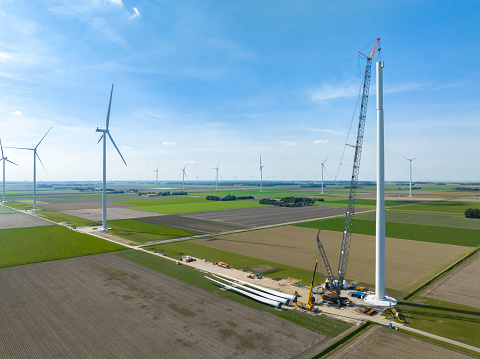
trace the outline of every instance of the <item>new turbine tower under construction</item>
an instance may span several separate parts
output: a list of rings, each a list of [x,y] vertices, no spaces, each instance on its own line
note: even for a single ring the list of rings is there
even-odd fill
[[[102,134],[97,144],[103,139],[103,178],[102,201],[102,222],[103,230],[108,230],[107,223],[107,212],[106,189],[106,146],[107,140],[106,142],[107,135],[122,159],[125,165],[127,165],[123,157],[110,134],[109,129],[109,121],[111,109],[111,105],[114,85],[112,84],[111,92],[106,120],[106,129],[99,129],[97,126],[96,132],[101,132]]]
[[[45,134],[39,142],[34,148],[26,148],[8,147],[5,148],[11,148],[28,150],[32,150],[33,152],[34,161],[33,164],[34,164],[33,169],[33,211],[37,211],[36,204],[36,160],[37,156],[44,169],[46,171],[42,161],[41,160],[37,152],[37,148],[38,148],[40,144],[49,132],[50,131],[52,127],[50,127],[50,128]]]
[[[5,163],[8,162],[18,166],[17,164],[9,160],[8,159],[8,158],[4,156],[3,147],[0,138],[0,144],[2,159],[1,157],[0,161],[3,161],[3,197],[2,202],[5,202]]]

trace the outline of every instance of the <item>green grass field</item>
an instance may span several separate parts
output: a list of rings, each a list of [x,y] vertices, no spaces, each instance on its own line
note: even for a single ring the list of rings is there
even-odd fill
[[[34,263],[96,254],[115,251],[124,249],[125,247],[91,236],[69,230],[62,226],[55,226],[34,227],[11,229],[4,229],[0,231],[0,267],[9,267]]]
[[[179,266],[172,262],[143,252],[135,251],[124,251],[116,254],[121,257],[185,282],[255,309],[268,312],[275,315],[303,326],[311,330],[322,333],[330,337],[334,337],[351,327],[350,324],[323,316],[314,316],[298,311],[291,310],[279,311],[271,307],[248,298],[231,291],[224,291],[216,284],[206,279],[204,273],[187,266]]]
[[[4,206],[0,206],[0,214],[11,214],[18,213],[18,212],[9,208]]]
[[[147,211],[158,213],[169,214],[191,213],[196,212],[200,212],[217,211],[233,209],[246,208],[261,207],[265,205],[259,205],[258,201],[253,200],[253,201],[242,200],[236,201],[207,201],[205,200],[201,202],[160,205],[129,207],[131,209]]]
[[[32,207],[32,206],[21,202],[15,201],[11,201],[6,204],[10,207],[20,210],[31,209]]]
[[[409,211],[404,211],[400,209],[391,209],[386,211],[386,222],[393,222],[409,224],[419,224],[423,225],[445,227],[460,228],[480,230],[480,220],[467,218],[463,215],[451,213],[439,212],[432,213]],[[375,221],[376,219],[376,214],[375,210],[370,212],[362,213],[357,213],[355,216],[356,219]]]
[[[97,222],[66,214],[59,212],[49,210],[45,209],[42,209],[35,213],[40,217],[50,220],[57,223],[65,223],[66,225],[79,227],[88,226],[97,226],[102,222]]]
[[[276,270],[265,275],[266,277],[275,278],[285,278],[290,277],[300,279],[299,285],[309,285],[312,277],[313,267],[311,271],[264,260],[235,253],[221,250],[197,244],[192,240],[186,241],[169,243],[154,245],[146,248],[151,249],[155,249],[169,257],[177,259],[184,255],[190,255],[200,259],[205,259],[210,262],[216,262],[221,261],[229,264],[236,269],[243,269],[247,271],[252,267],[263,265],[270,266]],[[321,275],[318,275],[318,280],[321,280]]]
[[[406,318],[408,324],[415,328],[471,345],[480,347],[480,337],[478,334],[478,330],[480,323],[480,310],[470,307],[464,306],[430,298],[421,297],[415,300],[407,302],[399,302],[397,308],[402,315]]]
[[[391,222],[386,222],[386,237],[405,239],[429,242],[458,245],[472,247],[480,246],[480,231],[472,229],[456,228],[399,223]],[[322,229],[342,232],[344,227],[344,218],[332,218],[330,219],[313,221],[295,224],[295,226],[318,229],[321,225]],[[358,218],[354,220],[353,233],[368,235],[376,235],[376,226],[375,221],[359,220]]]
[[[164,197],[157,197],[140,199],[136,199],[120,201],[114,201],[115,203],[119,203],[134,206],[143,206],[166,205],[176,204],[199,203],[205,203],[206,199],[202,197],[182,196],[166,196]]]
[[[402,210],[409,210],[423,212],[444,212],[449,213],[464,214],[465,210],[469,208],[480,208],[480,203],[478,202],[442,201],[435,201],[437,202],[420,203],[409,206],[402,207]]]
[[[175,228],[168,227],[132,220],[116,220],[107,222],[112,229],[111,234],[130,240],[137,243],[147,243],[145,242],[181,237],[194,235],[198,233]]]

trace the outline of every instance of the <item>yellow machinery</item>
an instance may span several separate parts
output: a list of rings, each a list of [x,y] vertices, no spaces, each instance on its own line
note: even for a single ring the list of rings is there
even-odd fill
[[[303,307],[303,308],[311,310],[314,309],[314,303],[315,299],[312,295],[314,283],[316,272],[318,261],[316,261],[314,270],[311,283],[310,285],[309,292],[306,304],[298,302],[297,301],[297,306]]]

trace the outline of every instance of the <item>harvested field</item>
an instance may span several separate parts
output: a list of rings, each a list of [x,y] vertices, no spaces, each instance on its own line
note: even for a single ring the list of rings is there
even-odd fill
[[[315,240],[318,230],[293,226],[285,226],[274,228],[226,235],[208,239],[197,239],[194,243],[262,259],[291,266],[310,270],[315,259],[319,259],[318,250]],[[472,249],[468,247],[391,238],[386,238],[386,286],[400,290],[412,290],[432,277],[459,258],[467,254]],[[348,279],[372,284],[375,280],[375,236],[353,234],[347,274]],[[331,264],[334,269],[338,262],[342,233],[340,232],[321,230],[321,240]]]
[[[159,217],[160,213],[155,213],[137,210],[127,208],[113,207],[114,208],[108,207],[107,210],[107,215],[109,220],[130,219],[134,218],[147,217],[154,215]],[[61,212],[66,214],[94,221],[102,221],[102,209],[100,205],[100,208],[92,209],[69,210]]]
[[[341,358],[370,359],[396,358],[400,359],[407,358],[438,358],[461,359],[473,358],[474,356],[427,341],[407,334],[376,325],[354,338],[327,357],[330,359]]]
[[[0,215],[0,229],[22,228],[27,227],[48,226],[53,224],[49,222],[23,213],[16,212],[9,214],[4,214]]]
[[[18,213],[18,212],[14,210],[9,208],[2,205],[0,205],[0,215],[3,214],[11,214]]]
[[[316,206],[292,208],[287,207],[267,206],[269,207],[240,209],[218,212],[208,212],[187,214],[183,215],[193,218],[210,220],[224,222],[235,223],[254,227],[274,225],[310,220],[323,218],[345,214],[345,208],[321,206]]]
[[[423,291],[421,295],[432,298],[468,306],[480,309],[480,288],[478,278],[478,273],[480,273],[480,253],[477,253],[474,257],[463,263]]]
[[[194,231],[203,234],[215,234],[233,231],[237,230],[248,229],[249,227],[242,225],[231,223],[226,223],[210,220],[194,218],[184,215],[166,215],[164,216],[159,216],[140,218],[136,219],[136,221],[171,227],[177,228],[190,231]]]
[[[0,341],[0,357],[31,358],[62,357],[81,357],[104,358],[112,357],[139,358],[291,358],[326,337],[268,313],[255,310],[157,272],[114,255],[101,255],[0,270],[0,281],[2,285],[2,300],[0,304]]]
[[[47,209],[59,212],[65,212],[74,210],[93,209],[102,209],[102,201],[99,202],[84,202],[66,203],[42,204],[41,207]],[[129,207],[127,205],[119,203],[107,202],[107,208]]]

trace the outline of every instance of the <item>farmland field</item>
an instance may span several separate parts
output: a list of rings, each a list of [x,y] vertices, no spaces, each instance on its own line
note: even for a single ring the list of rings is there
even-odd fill
[[[208,239],[197,239],[194,243],[214,248],[241,254],[308,270],[319,256],[315,238],[318,230],[293,226],[285,226],[273,228],[219,236]],[[386,238],[386,286],[404,291],[412,290],[420,284],[425,282],[443,269],[471,251],[470,247],[407,240],[395,238]],[[375,276],[375,236],[355,235],[352,238],[348,269],[347,279],[373,284]],[[322,230],[320,238],[332,265],[336,265],[334,258],[338,258],[342,236],[341,232]]]
[[[196,197],[188,196],[162,196],[160,197],[146,198],[140,199],[136,199],[121,201],[115,201],[115,203],[120,204],[131,206],[144,206],[165,205],[177,204],[198,203],[203,203],[207,202],[205,198],[194,196]]]
[[[0,268],[8,267],[75,257],[83,256],[120,250],[125,249],[122,246],[74,231],[69,230],[62,226],[55,225],[51,225],[46,227],[33,227],[27,228],[5,229],[1,230],[0,243]]]
[[[263,207],[256,201],[249,200],[227,201],[207,201],[205,200],[201,202],[175,204],[157,205],[146,205],[130,207],[130,209],[153,212],[167,214],[174,214],[198,212],[215,211],[219,211],[231,209],[242,208]]]
[[[376,325],[351,340],[327,357],[331,359],[349,358],[368,359],[399,358],[440,358],[463,359],[472,358],[471,355],[441,346],[434,343],[397,331]]]
[[[420,241],[475,247],[480,245],[480,230],[465,228],[457,228],[438,226],[430,226],[410,223],[390,222],[386,222],[386,236],[396,238]],[[330,219],[320,220],[296,224],[294,226],[318,229],[321,225],[322,229],[342,232],[344,227],[344,218],[332,218]],[[376,229],[376,222],[357,218],[354,222],[353,229],[353,233],[360,234],[370,235],[374,236]]]
[[[118,220],[114,221],[109,221],[108,224],[112,229],[111,234],[117,236],[130,240],[137,243],[145,243],[151,241],[182,237],[197,234],[197,232],[190,231],[148,223],[132,220]]]
[[[130,208],[111,207],[107,207],[107,216],[109,220],[127,219],[143,217],[151,216],[157,213],[150,213],[145,211],[141,211]],[[69,215],[82,218],[91,221],[102,221],[102,208],[96,208],[94,209],[82,209],[65,211],[62,213]]]
[[[18,213],[18,212],[2,205],[0,205],[0,215],[3,214],[7,214]]]
[[[152,270],[114,255],[101,255],[0,270],[3,294],[0,304],[0,318],[2,325],[0,332],[0,356],[37,358],[62,357],[189,358],[290,358],[327,337],[264,311],[258,311]]]
[[[27,214],[25,213],[16,212],[9,214],[0,214],[0,230],[5,229],[9,229],[27,227],[49,226],[53,224],[51,223]]]
[[[477,253],[475,256],[459,266],[433,284],[420,294],[424,296],[451,302],[480,309],[480,288],[478,278],[478,273],[480,273],[480,253]]]
[[[402,210],[422,211],[435,212],[442,212],[451,213],[464,214],[465,210],[469,208],[480,208],[480,204],[477,202],[472,202],[460,201],[439,201],[424,203],[420,203],[409,206],[402,207]]]

